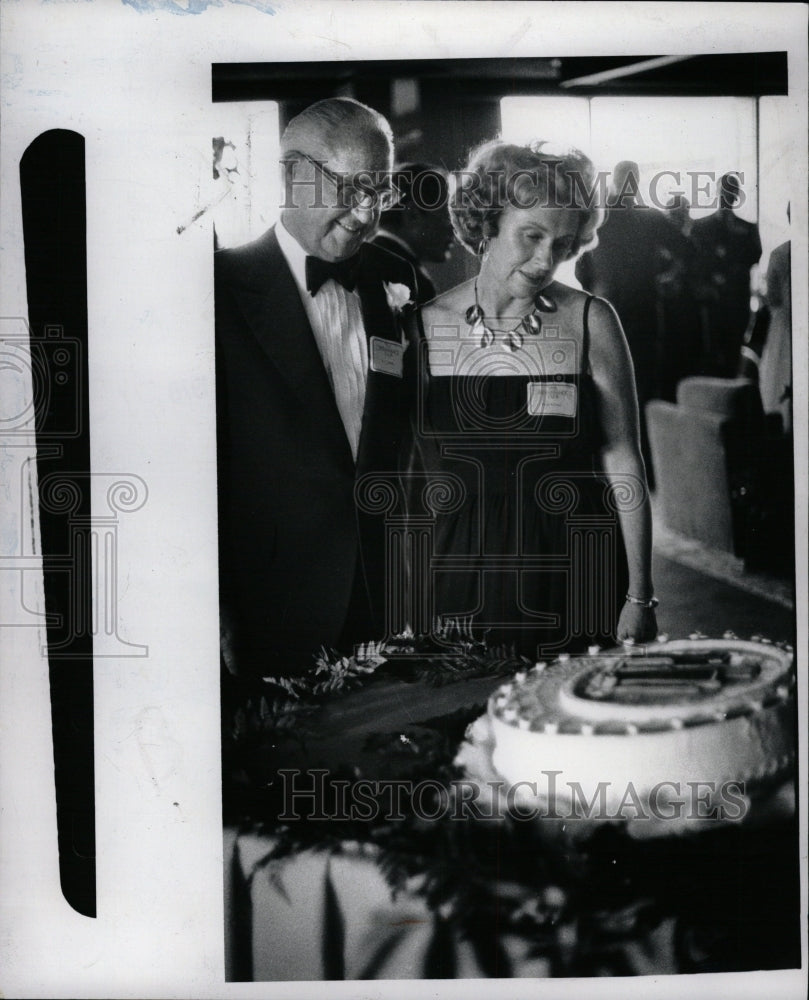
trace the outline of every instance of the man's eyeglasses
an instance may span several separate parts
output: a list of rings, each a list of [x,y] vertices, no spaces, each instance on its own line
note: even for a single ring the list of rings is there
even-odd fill
[[[282,162],[287,163],[302,159],[308,162],[335,187],[337,194],[338,206],[342,208],[371,208],[386,211],[394,206],[399,199],[399,192],[392,184],[389,178],[379,185],[372,182],[379,174],[371,171],[357,173],[351,177],[339,174],[327,168],[325,164],[300,151],[294,151],[287,154]]]

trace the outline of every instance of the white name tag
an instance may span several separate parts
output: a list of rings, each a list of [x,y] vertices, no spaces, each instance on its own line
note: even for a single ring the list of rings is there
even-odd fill
[[[577,412],[577,386],[566,383],[557,383],[533,382],[528,384],[527,408],[530,415],[575,417]]]
[[[391,375],[402,378],[403,374],[403,359],[404,347],[401,343],[372,335],[370,339],[370,369],[375,372]]]

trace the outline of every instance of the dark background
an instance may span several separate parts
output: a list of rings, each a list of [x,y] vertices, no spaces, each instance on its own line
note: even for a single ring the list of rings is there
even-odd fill
[[[289,120],[311,103],[330,96],[353,97],[381,112],[392,125],[398,162],[427,160],[453,170],[463,167],[472,148],[500,133],[500,99],[510,96],[562,95],[577,96],[718,96],[753,97],[788,94],[787,54],[783,51],[677,56],[664,65],[649,64],[660,55],[547,58],[347,61],[276,63],[219,63],[212,66],[212,101],[278,101],[281,132]],[[446,264],[430,266],[440,291],[472,276],[475,261],[458,248]],[[403,89],[412,100],[402,101]]]

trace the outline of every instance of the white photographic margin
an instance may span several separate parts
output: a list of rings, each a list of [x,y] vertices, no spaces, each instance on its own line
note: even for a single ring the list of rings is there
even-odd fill
[[[90,401],[93,469],[137,474],[148,484],[149,502],[127,520],[120,536],[120,622],[126,640],[149,645],[147,658],[100,660],[95,669],[98,918],[81,918],[65,904],[58,883],[47,667],[37,628],[2,628],[2,729],[0,841],[0,991],[5,996],[184,998],[413,996],[415,991],[446,997],[477,995],[568,997],[683,996],[683,977],[575,981],[285,984],[224,982],[213,342],[212,236],[207,220],[191,221],[205,203],[210,181],[211,65],[217,62],[659,54],[781,50],[789,52],[789,91],[794,111],[793,288],[797,511],[797,552],[807,552],[807,318],[806,6],[794,4],[339,2],[239,0],[3,0],[0,12],[2,144],[1,316],[27,316],[18,179],[20,156],[38,134],[52,128],[74,129],[86,139]],[[803,971],[687,977],[687,991],[717,997],[804,996],[806,950]],[[798,611],[798,650],[802,687],[799,761],[806,762],[806,615]],[[21,454],[13,453],[0,476],[4,501],[17,502]],[[0,592],[3,615],[24,596],[12,586]],[[798,579],[797,608],[807,609],[805,562]],[[801,912],[808,910],[804,856]],[[802,843],[806,843],[806,798],[801,803]]]

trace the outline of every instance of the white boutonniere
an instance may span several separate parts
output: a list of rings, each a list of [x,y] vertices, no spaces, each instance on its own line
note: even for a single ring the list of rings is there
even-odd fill
[[[387,303],[392,312],[396,314],[401,312],[405,307],[413,304],[409,287],[400,283],[393,283],[385,282],[384,285],[387,299]]]
[[[414,306],[411,296],[411,291],[409,287],[401,283],[384,282],[384,287],[388,305],[394,317],[394,323],[401,340],[402,352],[408,348],[408,342],[402,321],[402,313],[405,308]]]

